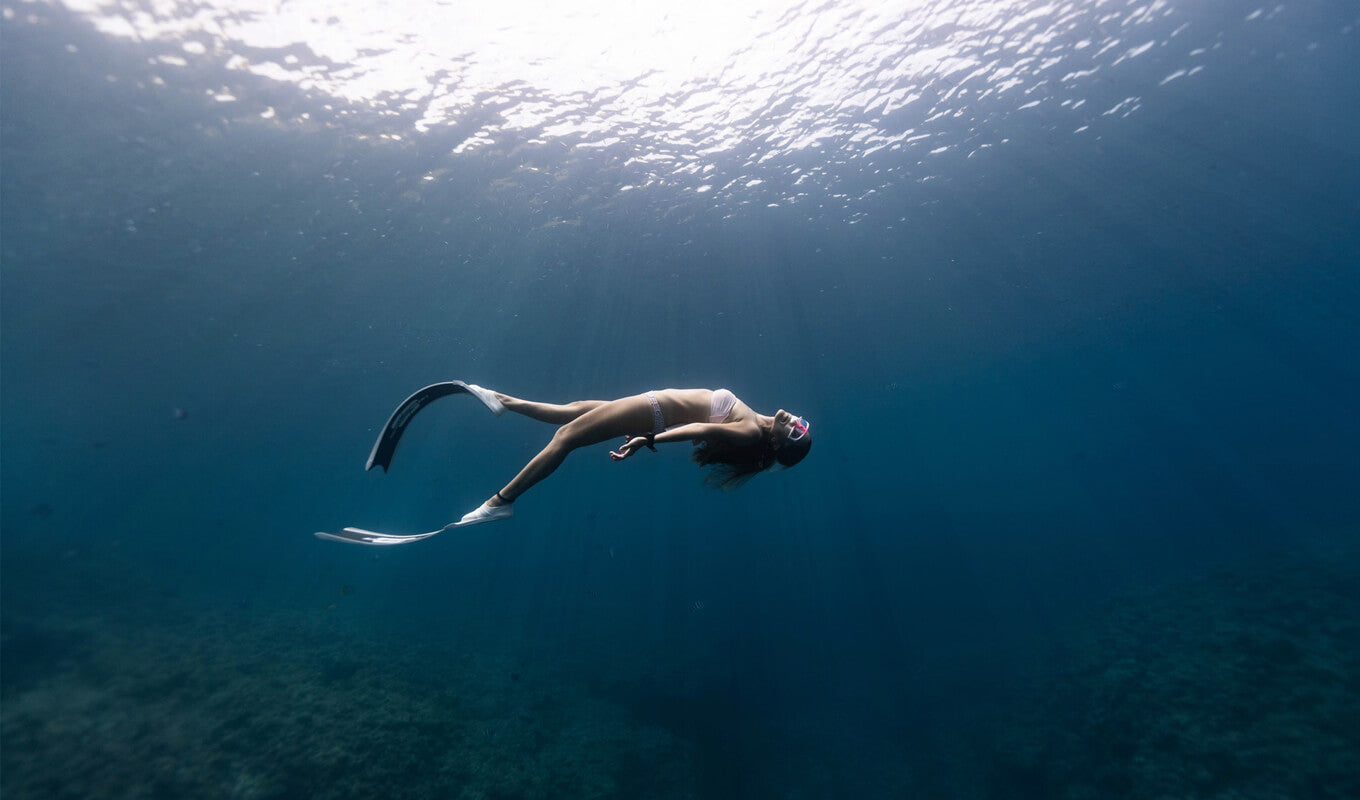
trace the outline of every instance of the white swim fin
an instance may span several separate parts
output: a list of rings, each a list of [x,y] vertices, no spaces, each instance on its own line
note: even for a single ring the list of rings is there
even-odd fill
[[[318,531],[314,535],[319,538],[329,540],[355,544],[376,546],[405,544],[423,540],[450,529],[456,525],[451,524],[441,529],[420,534],[407,535],[389,534],[351,527],[346,527],[340,533],[322,532]]]

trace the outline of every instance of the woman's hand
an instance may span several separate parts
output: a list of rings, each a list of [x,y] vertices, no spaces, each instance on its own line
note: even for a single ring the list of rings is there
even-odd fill
[[[641,447],[645,446],[653,450],[655,450],[649,437],[641,436],[636,436],[626,439],[625,444],[617,451],[611,451],[610,454],[611,459],[617,462],[625,459],[637,452]]]

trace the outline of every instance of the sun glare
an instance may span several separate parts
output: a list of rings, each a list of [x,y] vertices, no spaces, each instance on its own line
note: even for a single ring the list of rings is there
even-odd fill
[[[1005,137],[993,130],[990,144],[976,134],[1003,113],[1061,106],[1081,132],[1103,115],[1134,113],[1141,103],[1135,94],[1083,110],[1095,73],[1161,50],[1177,32],[1154,34],[1140,29],[1172,30],[1168,0],[749,0],[691,0],[682,6],[627,0],[573,4],[552,0],[500,0],[483,4],[433,0],[61,0],[108,35],[162,44],[156,63],[168,71],[208,59],[233,72],[295,85],[308,94],[341,101],[350,114],[372,112],[388,126],[385,136],[395,139],[447,126],[474,127],[454,152],[479,149],[512,132],[519,141],[569,140],[574,147],[603,148],[624,142],[631,162],[657,163],[656,172],[691,173],[717,153],[739,154],[753,164],[811,149],[840,146],[850,158],[909,148],[924,160],[966,146],[971,154]],[[227,84],[210,93],[226,106],[251,96],[247,87]],[[278,126],[308,119],[264,107],[249,112]],[[1179,62],[1167,81],[1200,68]]]
[[[662,98],[693,83],[716,79],[736,64],[746,76],[776,73],[787,55],[765,39],[788,4],[774,0],[735,3],[718,0],[692,0],[681,10],[634,0],[602,0],[586,4],[567,4],[551,0],[508,0],[482,4],[400,0],[376,3],[365,0],[220,0],[204,3],[159,2],[142,4],[112,0],[68,0],[67,7],[89,17],[102,33],[144,40],[179,40],[188,54],[231,53],[234,68],[293,83],[356,103],[384,102],[401,95],[410,107],[423,101],[431,106],[420,125],[429,127],[473,100],[512,85],[551,97],[632,88],[645,100]],[[298,44],[311,53],[311,63],[295,54]],[[318,69],[318,64],[343,65],[338,69]]]

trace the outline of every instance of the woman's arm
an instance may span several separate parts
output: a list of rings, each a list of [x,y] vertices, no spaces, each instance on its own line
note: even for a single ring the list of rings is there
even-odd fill
[[[699,440],[722,441],[740,446],[753,443],[760,438],[760,430],[754,423],[744,422],[732,423],[691,423],[673,427],[653,436],[637,436],[629,439],[619,451],[611,451],[610,456],[616,461],[620,461],[630,456],[643,447],[650,447],[654,444]]]
[[[707,440],[718,440],[737,445],[754,443],[760,436],[760,429],[752,422],[734,422],[732,423],[689,423],[669,428],[654,437],[654,443],[666,443],[682,441]]]

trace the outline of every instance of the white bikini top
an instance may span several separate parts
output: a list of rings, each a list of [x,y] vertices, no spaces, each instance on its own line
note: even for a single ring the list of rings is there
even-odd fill
[[[721,388],[713,392],[710,407],[709,423],[722,423],[726,421],[738,401],[734,394],[726,388]]]

